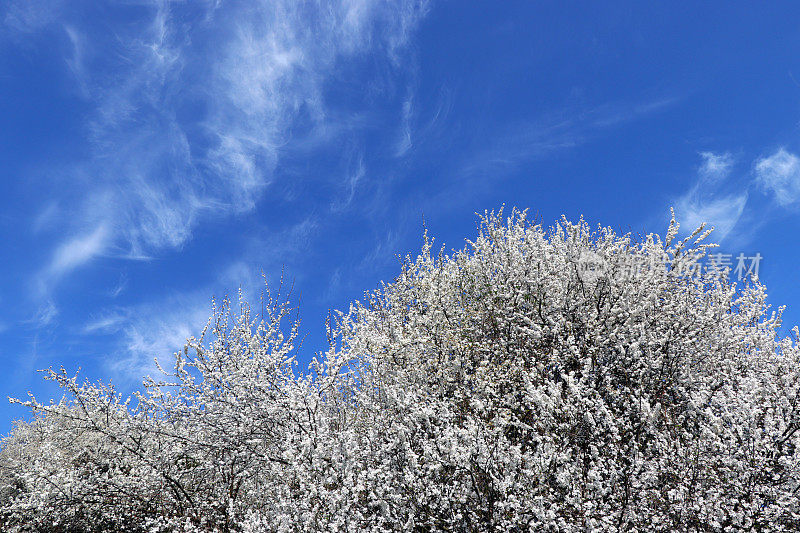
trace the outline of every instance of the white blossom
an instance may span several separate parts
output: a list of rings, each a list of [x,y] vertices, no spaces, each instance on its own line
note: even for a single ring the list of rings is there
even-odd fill
[[[797,327],[789,338],[778,338],[782,312],[768,309],[765,288],[756,280],[739,287],[713,271],[688,276],[685,269],[713,247],[703,226],[680,242],[674,214],[665,239],[653,234],[640,239],[564,219],[548,230],[528,222],[523,211],[505,218],[501,211],[483,215],[477,237],[461,251],[437,254],[426,235],[420,256],[407,258],[397,278],[334,316],[329,326],[330,347],[304,370],[297,366],[299,325],[286,298],[265,296],[262,316],[254,317],[248,305],[222,302],[205,331],[175,356],[159,381],[150,379],[132,399],[123,399],[109,385],[82,383],[62,370],[46,374],[66,391],[59,403],[24,402],[36,415],[4,439],[0,461],[0,525],[6,531],[243,531],[796,531],[800,526],[798,454],[800,419],[797,402],[800,372]],[[588,256],[594,266],[588,276],[580,261]]]

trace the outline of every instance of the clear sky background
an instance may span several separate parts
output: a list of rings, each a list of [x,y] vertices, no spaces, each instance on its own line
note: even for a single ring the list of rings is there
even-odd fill
[[[329,309],[340,309],[399,272],[397,256],[419,251],[423,226],[450,250],[475,235],[476,213],[506,205],[526,208],[547,226],[563,214],[635,233],[666,232],[671,205],[685,228],[708,220],[726,253],[764,256],[759,269],[774,305],[787,304],[786,325],[800,323],[800,157],[800,8],[796,3],[682,2],[400,2],[191,1],[5,0],[0,8],[0,323],[0,396],[61,397],[35,370],[61,364],[92,379],[110,379],[127,391],[152,369],[153,356],[167,361],[189,335],[199,333],[209,316],[211,298],[242,290],[254,299],[264,275],[274,285],[283,273],[300,302],[306,361],[325,346],[324,321]],[[0,404],[0,434],[26,413],[22,407]]]

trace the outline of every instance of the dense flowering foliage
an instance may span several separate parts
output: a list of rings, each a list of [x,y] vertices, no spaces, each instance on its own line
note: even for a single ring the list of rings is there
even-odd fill
[[[330,348],[303,371],[297,370],[297,323],[285,298],[267,296],[257,318],[243,302],[236,311],[227,301],[217,308],[206,331],[177,354],[161,380],[146,380],[141,392],[126,400],[105,384],[80,383],[62,370],[47,372],[67,393],[60,403],[25,402],[36,415],[4,440],[0,460],[0,525],[4,531],[241,532],[282,531],[794,531],[800,530],[799,335],[779,339],[780,312],[769,312],[764,288],[756,279],[738,287],[714,271],[686,275],[709,248],[703,228],[680,241],[674,216],[664,239],[652,234],[640,240],[563,219],[549,230],[528,222],[524,212],[482,216],[477,238],[458,253],[434,254],[428,237],[418,258],[407,258],[398,277],[331,318]]]

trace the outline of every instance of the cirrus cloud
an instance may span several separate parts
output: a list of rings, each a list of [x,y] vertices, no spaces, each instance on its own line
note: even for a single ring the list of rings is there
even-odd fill
[[[51,188],[54,197],[43,200],[72,206],[60,212],[66,233],[81,236],[103,227],[102,240],[96,235],[95,247],[119,257],[140,258],[185,245],[200,221],[251,211],[273,181],[285,148],[320,129],[335,131],[336,114],[329,111],[326,90],[343,62],[371,57],[392,66],[401,63],[401,50],[415,24],[426,12],[426,2],[403,0],[387,2],[366,0],[313,3],[253,0],[222,6],[217,2],[172,3],[155,0],[140,2],[134,10],[118,4],[15,2],[4,11],[5,29],[31,40],[43,28],[64,33],[62,57],[74,78],[78,93],[90,105],[85,120],[86,157],[74,164],[68,176]],[[84,21],[93,9],[102,9],[111,31],[101,32]],[[64,273],[98,254],[84,254],[81,261],[55,258],[51,270]],[[57,250],[78,246],[70,236],[57,245]]]
[[[779,205],[786,207],[798,203],[800,199],[800,158],[782,147],[771,155],[758,160],[755,165],[756,178],[760,186],[766,191],[771,194]]]

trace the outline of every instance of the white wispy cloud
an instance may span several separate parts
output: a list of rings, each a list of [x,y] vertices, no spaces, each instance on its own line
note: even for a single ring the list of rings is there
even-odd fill
[[[112,298],[116,298],[125,291],[128,281],[127,277],[124,273],[123,275],[121,275],[117,284],[108,292],[108,296]]]
[[[85,48],[84,37],[71,25],[65,24],[63,28],[72,46],[72,53],[66,57],[65,61],[73,74],[80,93],[84,98],[89,96],[87,87],[85,85],[86,74],[84,62]]]
[[[28,33],[36,31],[44,27],[57,21],[61,14],[64,2],[61,0],[7,0],[4,7],[0,12],[2,15],[4,25],[16,32]]]
[[[50,201],[40,210],[33,220],[32,229],[33,233],[38,233],[46,229],[52,229],[59,216],[59,212],[60,210],[58,206],[55,202]]]
[[[351,153],[348,159],[345,163],[345,174],[342,183],[342,187],[345,191],[344,197],[334,200],[331,204],[332,211],[341,211],[348,207],[352,202],[359,184],[364,178],[366,174],[366,167],[363,154],[359,153]]]
[[[584,144],[602,132],[620,125],[646,117],[663,110],[676,102],[675,98],[664,98],[649,102],[636,104],[624,103],[607,104],[588,109],[567,109],[552,113],[538,119],[510,125],[504,124],[502,134],[485,136],[495,140],[487,144],[484,140],[474,151],[474,155],[459,169],[458,176],[479,176],[483,177],[513,170],[519,165],[525,162],[549,156],[556,152]]]
[[[425,2],[410,0],[383,1],[363,0],[311,4],[289,0],[252,0],[220,8],[218,2],[197,2],[187,5],[155,0],[142,2],[133,18],[103,34],[90,30],[76,13],[91,8],[67,3],[13,2],[3,13],[5,30],[29,33],[58,24],[68,37],[62,57],[75,77],[79,91],[95,109],[87,119],[88,158],[74,167],[69,180],[70,207],[57,212],[67,232],[80,234],[102,222],[104,229],[90,240],[61,243],[49,271],[63,275],[103,251],[121,257],[142,258],[186,244],[200,220],[251,211],[273,181],[283,152],[294,142],[302,143],[294,128],[298,118],[313,125],[310,131],[347,132],[335,123],[340,117],[325,101],[325,87],[342,61],[372,53],[397,66],[400,52],[427,7]],[[350,197],[363,176],[363,163],[345,178]]]
[[[800,201],[800,158],[784,148],[781,148],[771,155],[757,160],[755,166],[755,172],[757,181],[762,188],[773,196],[774,200],[780,205],[784,207],[796,204]]]
[[[89,261],[103,252],[108,243],[109,232],[106,225],[100,225],[90,232],[74,237],[61,244],[56,250],[46,272],[48,278],[58,278],[76,268]]]
[[[727,178],[731,171],[734,161],[733,155],[728,152],[717,154],[706,151],[699,154],[704,159],[698,171],[699,175],[702,179],[715,181]]]
[[[732,192],[733,186],[728,181],[736,159],[729,153],[700,152],[702,162],[698,169],[696,180],[687,192],[677,199],[675,206],[676,213],[680,220],[683,229],[690,232],[704,223],[714,227],[714,239],[721,241],[730,234],[741,218],[748,200],[747,190]]]
[[[683,197],[676,205],[676,212],[680,219],[682,227],[690,231],[698,227],[703,223],[714,227],[714,238],[719,241],[723,240],[733,229],[741,217],[747,202],[747,193],[703,200],[693,196]]]
[[[403,103],[401,126],[398,139],[395,144],[394,155],[396,157],[401,157],[407,154],[413,146],[412,131],[413,107],[413,97],[409,95]]]
[[[41,328],[49,325],[53,323],[60,312],[52,300],[47,300],[39,306],[32,319],[26,321],[27,323],[32,324],[37,328]]]
[[[116,331],[122,331],[121,350],[117,357],[106,361],[110,371],[119,379],[135,382],[148,374],[158,379],[158,372],[153,360],[157,359],[168,368],[173,354],[182,349],[189,337],[199,335],[203,328],[208,322],[211,312],[211,303],[208,294],[201,296],[197,292],[187,295],[180,295],[165,298],[157,304],[142,305],[133,310],[130,318],[123,322],[113,325]]]
[[[128,314],[123,310],[117,310],[104,315],[99,316],[92,318],[89,322],[85,324],[82,331],[86,334],[103,333],[113,333],[119,331],[120,327],[129,319]]]
[[[27,317],[19,322],[22,325],[27,326],[31,326],[35,329],[43,328],[54,324],[59,314],[58,308],[53,300],[49,299],[46,299],[41,301],[37,308],[32,311]]]
[[[101,223],[93,229],[68,238],[56,247],[48,264],[37,272],[33,280],[35,299],[39,299],[35,318],[29,321],[41,327],[51,324],[60,311],[54,301],[51,292],[54,286],[60,281],[62,277],[79,268],[105,252],[109,245],[110,233],[107,224]]]

